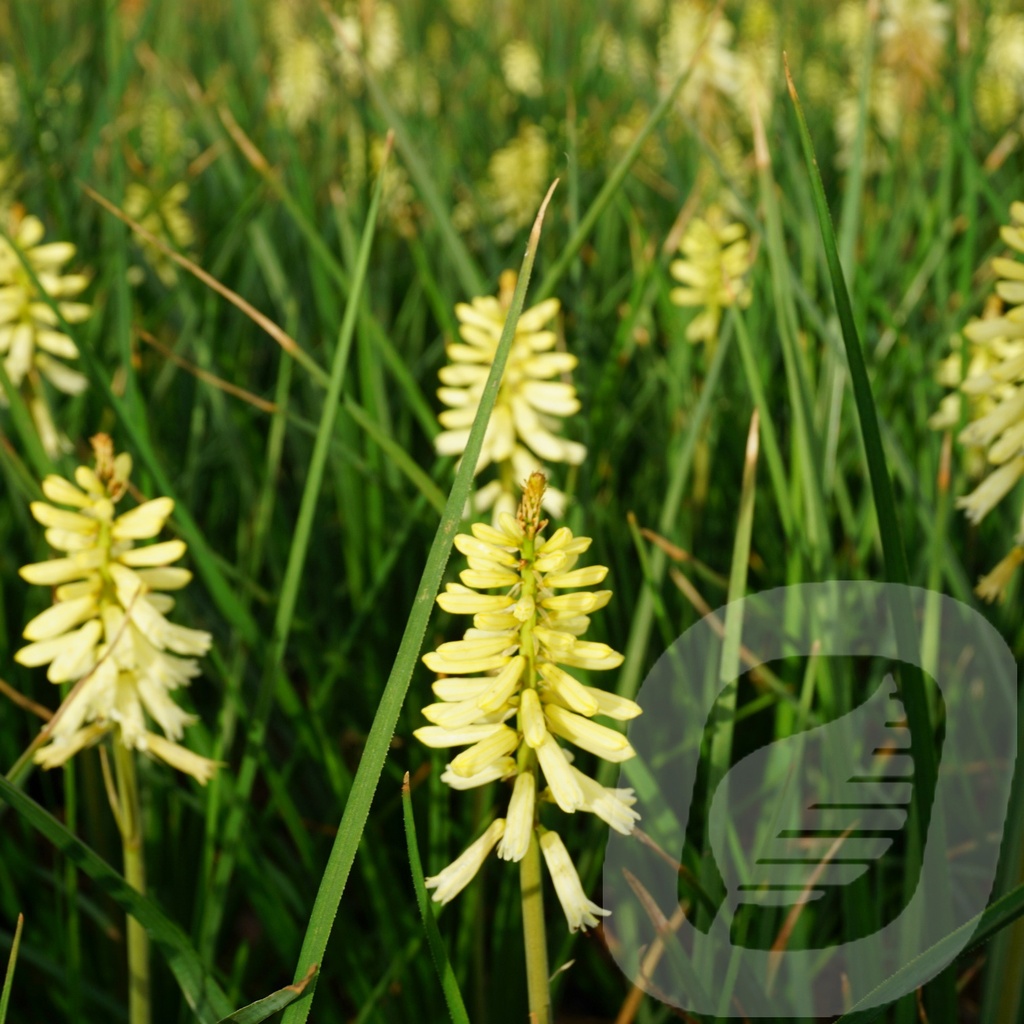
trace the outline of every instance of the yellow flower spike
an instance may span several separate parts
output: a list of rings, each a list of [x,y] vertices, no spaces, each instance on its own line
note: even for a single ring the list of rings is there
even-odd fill
[[[558,737],[616,764],[633,756],[634,750],[620,731],[590,720],[595,714],[624,722],[641,712],[635,702],[581,683],[564,666],[602,670],[617,667],[623,657],[607,645],[579,639],[590,620],[582,612],[597,611],[608,603],[612,592],[577,589],[603,583],[608,571],[604,566],[573,567],[577,558],[592,543],[563,526],[545,536],[545,477],[536,472],[525,483],[517,517],[502,515],[495,526],[473,525],[473,536],[459,535],[454,545],[473,564],[490,567],[462,571],[459,583],[436,599],[446,611],[474,616],[474,627],[465,631],[463,639],[442,644],[422,658],[428,668],[453,677],[436,680],[432,687],[439,702],[423,709],[430,724],[415,731],[416,737],[428,747],[468,747],[452,759],[441,779],[455,789],[469,789],[513,776],[515,781],[497,852],[501,860],[522,861],[535,834],[547,836],[540,827],[540,809],[545,802],[556,804],[564,813],[593,812],[618,831],[629,834],[639,816],[632,810],[633,791],[607,789],[574,767]],[[442,901],[463,888],[498,839],[478,842],[440,875],[434,898]],[[600,909],[579,913],[557,849],[552,852],[558,874],[556,885],[571,928],[592,926]],[[502,611],[478,610],[496,598]],[[479,593],[474,589],[501,589],[501,595]],[[459,883],[457,888],[444,884],[450,877]]]
[[[999,255],[990,262],[999,279],[983,317],[967,324],[961,332],[969,347],[965,379],[957,351],[940,365],[939,381],[959,388],[966,396],[970,421],[957,438],[970,454],[984,453],[988,473],[971,492],[955,501],[972,523],[979,523],[1024,478],[1024,276],[1024,261]],[[1014,548],[992,571],[980,580],[975,592],[989,602],[1002,597],[1022,557],[1020,553],[1024,540],[1024,520]],[[1001,228],[1001,239],[1011,248],[1024,255],[1024,203],[1013,202],[1010,211],[1011,224]],[[951,429],[958,422],[960,407],[955,395],[947,396],[930,423],[937,429]]]
[[[510,528],[504,519],[515,521],[508,509],[516,507],[512,483],[542,469],[542,461],[579,465],[587,454],[585,446],[558,436],[559,421],[575,414],[581,408],[574,386],[563,378],[578,364],[570,353],[553,351],[558,338],[549,327],[561,308],[557,299],[549,299],[523,312],[519,318],[495,407],[489,420],[476,469],[477,475],[494,464],[499,478],[479,489],[473,499],[476,511],[492,511],[495,521],[486,533],[473,528],[473,536],[464,535],[456,543],[464,554],[509,565],[507,548],[515,547],[522,537],[521,529]],[[479,297],[456,306],[461,343],[447,345],[448,364],[438,371],[442,386],[436,394],[447,408],[438,415],[442,429],[434,444],[441,455],[462,455],[505,322],[515,286],[516,273],[508,270],[501,277],[498,296]],[[545,507],[553,514],[560,514],[566,498],[562,493],[550,488],[545,491]],[[480,587],[501,586],[479,582]]]
[[[51,416],[39,380],[40,375],[59,391],[72,395],[80,394],[87,387],[88,379],[59,360],[78,359],[79,352],[73,340],[57,328],[57,318],[39,290],[55,301],[65,322],[74,324],[86,320],[93,311],[88,304],[70,301],[84,291],[90,280],[83,274],[63,274],[63,266],[75,256],[75,245],[65,242],[43,244],[44,229],[41,220],[31,215],[15,219],[10,230],[14,245],[0,238],[0,356],[13,387],[23,388],[39,434],[48,453],[56,456],[62,443]],[[36,281],[28,273],[19,256],[24,257],[32,268]]]
[[[126,492],[131,463],[126,456],[114,456],[111,439],[99,434],[93,441],[98,469],[76,472],[76,485],[55,475],[46,478],[42,487],[48,500],[73,506],[74,512],[40,501],[30,505],[34,518],[47,528],[48,542],[70,555],[24,566],[19,573],[29,584],[56,587],[55,604],[30,620],[22,633],[30,643],[15,654],[15,661],[32,668],[47,665],[50,682],[76,684],[48,727],[48,743],[35,753],[36,762],[50,768],[64,763],[77,752],[109,735],[122,746],[147,752],[206,784],[218,765],[177,744],[192,717],[175,705],[169,693],[187,684],[200,672],[195,661],[178,655],[204,655],[212,642],[209,633],[172,624],[164,616],[174,603],[163,591],[182,589],[191,579],[190,571],[169,565],[184,555],[187,546],[176,540],[135,548],[134,540],[153,538],[163,526],[174,505],[168,498],[155,499],[116,517],[115,504]],[[165,735],[157,735],[146,728],[146,716],[157,723]]]
[[[746,279],[752,263],[752,251],[743,224],[729,222],[724,211],[719,206],[711,206],[703,218],[696,217],[692,219],[680,243],[680,250],[684,257],[670,264],[670,273],[684,286],[671,290],[670,299],[678,305],[702,310],[687,327],[686,336],[690,342],[704,341],[713,346],[717,340],[723,310],[734,305],[745,309],[752,300],[752,291]]]

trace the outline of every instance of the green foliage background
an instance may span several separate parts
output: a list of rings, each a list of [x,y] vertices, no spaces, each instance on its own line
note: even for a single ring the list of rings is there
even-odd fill
[[[655,71],[666,15],[627,3],[526,5],[396,4],[402,56],[372,83],[344,77],[327,14],[315,3],[292,4],[297,26],[325,52],[327,89],[307,124],[289,128],[275,83],[275,10],[258,0],[170,4],[10,0],[0,7],[0,59],[14,70],[18,98],[2,135],[6,201],[18,202],[79,249],[74,266],[92,267],[95,316],[75,332],[93,387],[74,401],[57,396],[57,420],[75,447],[56,467],[67,474],[100,429],[135,455],[137,486],[150,497],[171,487],[197,579],[178,604],[177,620],[213,632],[216,646],[188,697],[201,720],[188,734],[195,748],[227,764],[207,791],[143,762],[151,896],[186,932],[235,1007],[290,982],[322,873],[453,477],[452,462],[433,456],[436,373],[455,330],[454,303],[495,291],[499,271],[520,264],[527,229],[498,245],[485,182],[490,156],[528,122],[544,128],[559,186],[549,210],[527,306],[546,290],[559,296],[583,410],[566,428],[591,451],[578,473],[555,467],[553,481],[572,492],[567,524],[594,539],[594,560],[608,565],[615,598],[588,635],[627,653],[619,685],[631,693],[660,651],[700,614],[666,574],[666,558],[631,526],[630,514],[697,558],[680,566],[712,608],[725,603],[738,520],[746,428],[759,395],[762,423],[777,437],[779,477],[760,467],[749,549],[738,584],[754,589],[820,578],[881,578],[881,545],[806,168],[780,74],[766,128],[771,168],[755,169],[749,119],[730,102],[715,117],[669,109],[567,263],[558,261],[623,156],[621,123],[638,130],[668,84]],[[933,375],[954,334],[983,307],[1010,202],[1023,197],[1024,149],[980,122],[975,97],[991,3],[958,4],[943,67],[893,139],[880,136],[869,104],[847,170],[836,165],[835,101],[866,83],[841,35],[841,18],[812,0],[779,4],[774,45],[784,47],[805,104],[838,234],[895,490],[912,581],[973,603],[972,584],[1007,551],[1017,523],[1012,499],[971,530],[951,504],[971,487],[956,444],[948,477],[942,471],[943,438],[926,425],[943,392]],[[446,865],[487,820],[497,789],[453,795],[438,780],[445,760],[411,741],[431,680],[417,667],[318,981],[314,1021],[445,1020],[446,1010],[417,911],[402,827],[401,778],[409,770],[425,870]],[[19,910],[26,916],[10,1020],[125,1020],[122,914],[102,887],[82,878],[24,818],[4,808],[0,826],[0,947],[9,946]],[[256,775],[250,800],[236,790],[325,397],[324,376],[338,343],[372,195],[375,148],[391,126],[398,138],[357,316],[338,414],[266,733],[253,737]],[[684,342],[690,312],[672,306],[665,241],[681,208],[724,198],[755,237],[754,300],[741,321],[728,314],[715,355]],[[473,1021],[522,1021],[526,1011],[516,872],[494,860],[438,922]],[[16,569],[48,554],[28,510],[38,472],[6,411],[0,414],[0,676],[34,701],[55,708],[56,689],[12,661],[24,623],[48,602]],[[170,286],[156,275],[130,231],[83,193],[84,182],[118,205],[135,179],[159,190],[186,179],[196,262],[282,327],[309,356],[297,363],[241,312],[183,271]],[[570,937],[549,898],[552,967],[575,961],[555,982],[561,1021],[613,1021],[629,990],[597,934]],[[23,788],[114,866],[120,853],[94,752],[78,758],[72,775],[32,773]],[[1022,975],[1020,952],[1007,940],[959,961],[964,1011],[1003,1024],[1007,995],[1002,979]],[[530,39],[542,58],[542,94],[514,95],[501,77],[501,50],[512,39]],[[26,710],[7,703],[0,717],[0,765],[13,766],[40,725]],[[606,827],[594,819],[563,831],[587,881],[596,881]],[[269,413],[213,387],[142,340],[146,332],[184,361],[275,403]],[[1019,580],[989,615],[1019,655],[1023,639]],[[186,1021],[190,1015],[156,953],[156,1021]],[[607,37],[648,55],[647,74],[611,69],[602,55]],[[165,110],[174,112],[167,153],[144,137]],[[267,162],[254,167],[226,126],[227,111]],[[453,638],[460,625],[437,612],[425,644]],[[742,44],[753,4],[725,4]],[[635,1020],[669,1020],[667,1010],[645,998]],[[1021,865],[1004,861],[1001,887],[1012,889]],[[893,1020],[915,1019],[912,998],[890,1012]],[[823,66],[833,74],[823,94],[810,87]],[[751,710],[772,723],[776,699]],[[232,814],[242,830],[227,849]]]

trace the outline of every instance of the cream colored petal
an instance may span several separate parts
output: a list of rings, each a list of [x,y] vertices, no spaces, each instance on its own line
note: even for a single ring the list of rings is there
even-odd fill
[[[145,586],[154,591],[171,591],[183,588],[192,580],[193,574],[188,570],[176,567],[162,567],[158,568],[139,569],[136,574]]]
[[[27,565],[19,569],[19,575],[30,584],[52,586],[79,579],[88,574],[89,570],[83,569],[72,558],[65,558]]]
[[[44,769],[50,769],[61,766],[77,753],[101,739],[113,726],[107,722],[87,726],[77,730],[71,736],[63,737],[60,742],[55,741],[38,749],[33,757],[34,762]]]
[[[552,320],[560,310],[560,300],[553,298],[544,301],[522,313],[517,323],[517,333],[525,333],[538,331]]]
[[[41,329],[36,332],[36,343],[39,348],[55,356],[65,359],[74,359],[79,357],[79,350],[72,340],[66,335],[60,332],[47,329]]]
[[[436,602],[441,608],[451,614],[476,614],[481,612],[498,611],[510,607],[513,603],[512,599],[504,595],[459,594],[446,593],[437,595]]]
[[[496,819],[480,837],[466,849],[463,853],[437,875],[425,879],[426,888],[435,890],[432,897],[433,901],[443,905],[449,902],[464,889],[475,876],[495,845],[504,833],[505,819]]]
[[[66,302],[62,301],[58,305],[61,315],[66,322],[72,324],[83,322],[88,319],[92,314],[92,308],[88,303]]]
[[[538,671],[547,686],[549,693],[572,711],[589,716],[598,712],[599,705],[595,694],[569,674],[554,664],[545,662],[538,666]]]
[[[174,508],[173,499],[162,497],[148,501],[121,515],[113,522],[112,535],[114,539],[150,539],[160,532]]]
[[[577,640],[570,650],[557,652],[555,660],[566,665],[591,670],[610,670],[618,667],[622,664],[623,656],[605,644]]]
[[[557,706],[549,703],[544,712],[549,729],[575,745],[608,761],[621,762],[633,757],[635,752],[626,738],[621,733]]]
[[[506,656],[497,655],[468,660],[459,660],[447,658],[434,651],[423,656],[422,661],[432,672],[449,675],[474,674],[498,669],[506,665],[510,659]]]
[[[515,774],[517,765],[512,757],[505,757],[499,759],[480,772],[475,775],[467,777],[459,776],[452,772],[449,764],[440,777],[442,782],[455,790],[465,790],[479,787]]]
[[[511,659],[493,679],[490,685],[480,693],[476,700],[480,711],[487,713],[496,712],[506,704],[515,692],[517,688],[526,664],[526,659],[520,655]]]
[[[44,495],[51,501],[83,508],[91,504],[92,498],[67,480],[59,476],[51,474],[43,479],[42,488]]]
[[[82,628],[63,637],[64,644],[52,662],[47,674],[49,681],[54,683],[69,682],[78,680],[93,668],[98,660],[96,648],[101,639],[103,630],[101,623],[95,619],[85,623]]]
[[[606,606],[612,596],[612,592],[606,590],[594,592],[580,592],[548,597],[543,599],[541,603],[543,608],[560,616],[573,616],[583,614],[589,614]]]
[[[163,566],[176,561],[184,555],[188,547],[182,540],[172,540],[155,544],[130,549],[119,556],[119,560],[122,564],[133,567],[156,567]]]
[[[58,603],[33,618],[26,626],[23,632],[25,638],[32,641],[49,639],[61,635],[97,613],[97,605],[93,595],[76,600]]]
[[[520,392],[534,409],[554,416],[567,417],[575,414],[582,407],[576,395],[576,391],[573,386],[557,382],[530,381],[522,385]]]
[[[519,738],[516,731],[504,725],[500,725],[494,733],[463,751],[452,760],[450,767],[454,774],[466,777],[476,775],[488,766],[510,754],[518,746]]]
[[[540,846],[560,903],[567,920],[570,932],[597,926],[601,917],[610,915],[611,911],[602,908],[587,898],[576,870],[560,837],[554,831],[548,831],[540,838]]]
[[[76,395],[83,393],[88,387],[89,382],[86,376],[43,353],[36,354],[35,363],[40,371],[50,382],[55,388],[65,394]]]
[[[583,792],[573,774],[565,752],[549,732],[537,752],[538,760],[551,793],[558,806],[566,813],[572,813],[581,808],[584,802]]]
[[[476,700],[472,698],[460,701],[435,703],[422,708],[422,713],[427,720],[433,724],[449,730],[456,730],[475,723],[481,716],[481,711]]]
[[[465,450],[469,435],[469,429],[453,431],[442,431],[434,439],[435,450],[439,455],[446,456],[461,455]]]
[[[536,798],[536,780],[533,771],[520,773],[516,778],[506,818],[506,829],[496,851],[500,859],[516,862],[522,860],[528,850],[534,827],[535,802]]]
[[[601,583],[607,576],[608,568],[600,565],[594,565],[566,572],[558,573],[550,573],[545,576],[544,585],[560,589],[591,586]]]
[[[439,699],[447,701],[460,701],[478,697],[493,684],[495,677],[489,676],[482,677],[448,677],[437,680],[432,684],[432,690]]]
[[[191,776],[201,785],[205,786],[215,775],[219,767],[219,763],[199,755],[182,746],[154,733],[145,733],[145,749],[150,753],[175,769]]]
[[[413,735],[426,746],[433,748],[443,748],[473,744],[488,738],[504,729],[508,730],[506,726],[496,722],[496,724],[472,724],[456,729],[449,729],[438,726],[424,726],[414,731]]]

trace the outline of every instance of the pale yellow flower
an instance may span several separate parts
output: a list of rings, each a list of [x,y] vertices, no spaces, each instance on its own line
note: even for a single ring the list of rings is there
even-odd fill
[[[904,103],[904,111],[918,107],[928,86],[938,81],[945,59],[951,13],[949,5],[933,0],[882,0],[882,15],[879,25],[880,55],[882,64],[897,73],[902,81],[901,97]]]
[[[535,47],[527,40],[515,40],[506,45],[501,54],[501,66],[505,82],[509,89],[524,96],[534,98],[539,97],[543,92],[542,71],[540,57]]]
[[[584,445],[558,436],[559,419],[574,415],[581,407],[573,385],[560,378],[575,369],[578,360],[571,353],[555,351],[557,336],[549,326],[561,307],[557,299],[549,299],[523,312],[519,318],[495,407],[489,421],[475,472],[479,473],[492,463],[497,465],[500,478],[480,489],[474,500],[478,511],[494,508],[496,514],[515,510],[514,485],[549,461],[579,465],[587,454]],[[444,456],[463,454],[506,319],[517,275],[510,271],[503,274],[499,296],[478,297],[455,308],[460,324],[460,341],[447,345],[448,364],[441,369],[438,396],[447,409],[438,416],[443,430],[435,440],[436,451]],[[550,511],[560,516],[564,496],[550,489],[545,493]]]
[[[550,183],[550,149],[543,130],[538,125],[524,124],[515,138],[491,156],[488,166],[488,176],[482,190],[488,202],[491,218],[495,221],[494,236],[499,243],[509,242],[516,232],[533,222],[542,199]]]
[[[155,539],[174,508],[170,498],[156,498],[115,516],[115,506],[127,491],[132,459],[125,453],[115,456],[110,438],[102,434],[93,439],[97,468],[78,467],[74,483],[53,474],[42,482],[47,501],[31,504],[32,516],[46,528],[47,543],[62,556],[23,567],[19,573],[29,583],[54,588],[54,604],[27,623],[23,635],[30,643],[15,654],[15,661],[30,668],[47,665],[50,682],[75,684],[47,728],[47,743],[35,753],[36,762],[51,769],[109,734],[127,747],[152,754],[206,784],[217,765],[177,744],[193,717],[177,705],[170,695],[200,673],[194,657],[206,654],[212,640],[208,633],[172,623],[166,617],[175,604],[167,592],[182,589],[191,580],[191,572],[171,565],[184,555],[187,546],[180,539],[136,546],[137,541]],[[163,736],[149,730],[149,718],[161,728]]]
[[[637,819],[632,790],[606,788],[576,768],[563,741],[617,764],[632,757],[635,752],[622,732],[594,721],[595,716],[620,721],[632,719],[642,710],[633,701],[581,682],[568,669],[603,671],[618,668],[623,657],[606,644],[582,640],[592,613],[607,605],[612,592],[584,590],[604,581],[608,570],[602,566],[577,567],[577,559],[592,543],[563,526],[547,536],[540,512],[545,478],[537,473],[527,482],[517,518],[503,513],[497,527],[474,523],[471,535],[459,535],[454,544],[470,565],[436,600],[450,614],[473,616],[473,625],[459,641],[445,643],[422,659],[428,668],[442,676],[433,686],[439,701],[422,710],[430,724],[415,731],[418,740],[433,748],[465,747],[451,761],[442,779],[456,789],[472,788],[505,778],[515,778],[508,812],[446,870],[428,881],[443,902],[467,885],[497,841],[499,858],[518,862],[525,855],[535,828],[571,930],[595,925],[601,909],[588,901],[558,836],[539,827],[540,807],[551,802],[567,813],[582,811],[597,815],[622,834],[631,834]]]
[[[58,316],[42,298],[17,253],[6,240],[0,237],[0,350],[8,376],[15,387],[20,387],[32,370],[37,368],[59,391],[77,395],[87,387],[87,379],[58,360],[78,359],[79,351],[73,340],[58,328]],[[56,302],[61,315],[69,323],[80,323],[91,315],[91,307],[85,303],[66,301],[79,296],[89,283],[84,274],[63,274],[63,266],[74,257],[77,248],[70,242],[43,243],[44,229],[38,217],[26,216],[17,222],[12,233],[14,244],[31,266],[43,292]]]
[[[972,420],[960,433],[959,440],[962,445],[983,449],[992,470],[971,493],[958,499],[957,504],[973,523],[979,522],[1011,492],[1024,474],[1024,261],[1000,256],[992,259],[992,268],[998,276],[995,291],[1005,308],[1001,314],[971,321],[963,330],[964,338],[987,351],[988,357],[984,372],[967,378],[961,389],[977,399],[971,407]],[[1003,241],[1018,253],[1024,254],[1024,201],[1011,204],[1011,224],[1000,229]],[[978,593],[990,600],[1004,589],[1013,554],[979,583]],[[1024,545],[1024,519],[1023,515],[1014,541],[1017,546]]]
[[[988,40],[984,62],[978,73],[975,96],[975,105],[982,124],[990,131],[1002,131],[1012,126],[1024,111],[1024,13],[992,14],[987,21],[987,36]]]
[[[294,131],[303,128],[321,106],[328,93],[328,80],[324,54],[318,42],[310,37],[296,37],[281,48],[274,65],[273,92],[284,113],[287,126]]]
[[[329,14],[335,35],[340,71],[350,91],[356,92],[362,88],[363,73],[359,59],[363,59],[372,73],[382,74],[393,68],[402,55],[402,41],[399,17],[395,7],[388,3],[374,3],[370,5],[346,5],[341,16]]]
[[[704,341],[712,346],[717,339],[723,309],[733,305],[746,309],[752,299],[752,293],[747,277],[752,261],[751,247],[744,224],[729,221],[721,207],[711,206],[704,217],[693,217],[679,245],[685,258],[672,262],[670,272],[684,286],[672,290],[669,297],[678,305],[702,310],[687,327],[686,336],[690,342]]]
[[[157,190],[139,182],[131,182],[125,190],[124,212],[148,231],[177,249],[185,252],[195,241],[195,233],[191,219],[183,206],[190,192],[186,183],[179,182],[165,190]],[[170,288],[177,280],[176,265],[157,247],[145,241],[141,245],[144,256],[162,282]]]
[[[684,113],[691,116],[702,114],[710,118],[719,108],[719,98],[733,99],[739,84],[739,63],[733,50],[734,26],[725,17],[719,16],[707,35],[714,8],[700,0],[676,0],[670,6],[667,20],[658,43],[659,74],[662,89],[669,90],[683,71],[689,67],[701,41],[708,37],[686,82],[677,97],[676,105]]]

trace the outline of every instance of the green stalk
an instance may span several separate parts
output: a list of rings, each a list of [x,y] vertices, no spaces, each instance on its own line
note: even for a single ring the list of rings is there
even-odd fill
[[[0,996],[0,1024],[4,1024],[6,1016],[13,984],[13,979],[17,960],[24,921],[23,915],[19,913],[3,986]]]
[[[543,904],[543,888],[535,807],[535,820],[527,852],[520,863],[520,879],[529,1013],[531,1024],[549,1024],[551,1017],[548,956]],[[523,624],[520,631],[520,650],[526,659],[523,687],[536,689],[536,647],[533,634],[538,615],[535,611]],[[537,578],[532,568],[535,556],[534,527],[528,526],[522,549],[522,556],[527,565],[522,572],[522,600],[533,600],[537,595]],[[536,753],[524,741],[519,750],[519,771],[533,772],[536,783],[537,766]],[[520,711],[520,729],[524,727]]]
[[[536,829],[531,834],[529,849],[520,863],[520,879],[522,895],[522,907],[530,1024],[550,1024],[551,1016],[548,957],[543,905],[543,896],[540,849]]]
[[[146,889],[144,853],[138,785],[133,752],[117,737],[113,744],[119,803],[118,820],[122,841],[124,876],[130,886],[144,896]],[[147,931],[133,915],[127,917],[127,939],[130,1024],[151,1024],[149,965],[149,941]]]

